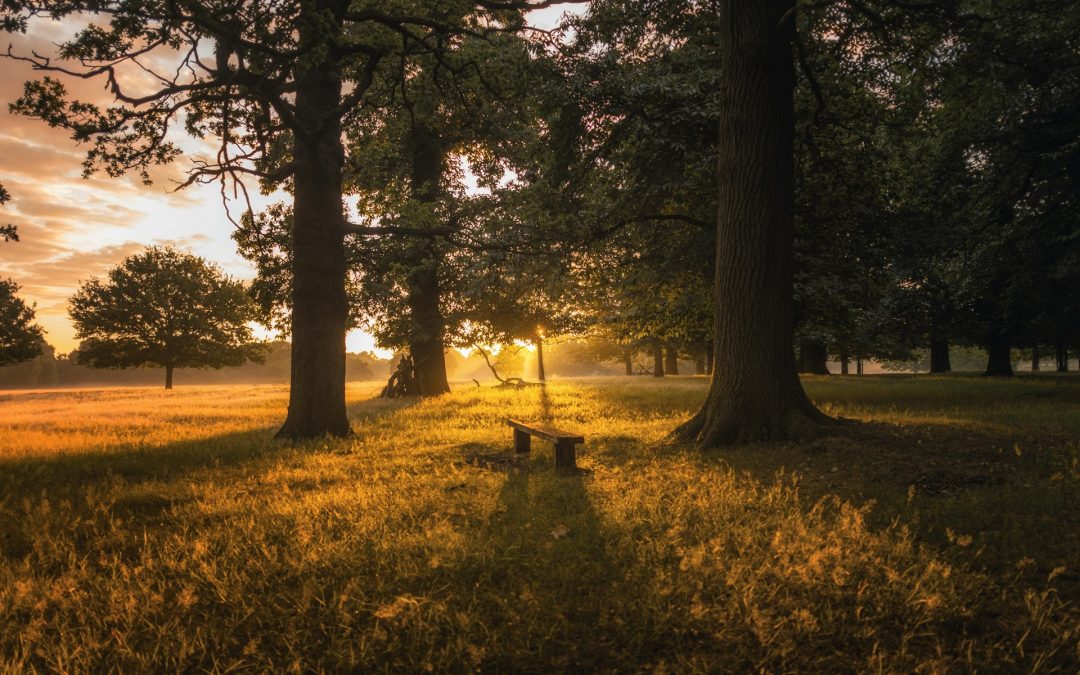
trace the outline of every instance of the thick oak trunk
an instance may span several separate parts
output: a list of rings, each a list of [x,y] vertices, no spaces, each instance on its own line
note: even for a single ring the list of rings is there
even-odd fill
[[[828,370],[827,361],[828,356],[826,346],[813,340],[802,340],[800,343],[800,349],[799,372],[820,375],[828,375],[832,373]]]
[[[849,369],[850,357],[847,352],[841,352],[839,358],[841,370],[841,375],[849,375]]]
[[[661,341],[657,339],[652,340],[651,348],[653,356],[653,377],[664,377],[665,375],[663,353]]]
[[[794,90],[795,80],[792,57],[795,0],[719,0],[719,60],[722,64],[719,103],[719,174],[715,300],[715,350],[717,363],[707,400],[696,415],[678,429],[677,434],[706,447],[735,443],[795,438],[812,433],[818,425],[829,420],[808,400],[797,375],[793,347],[793,318]]]
[[[930,346],[930,373],[942,373],[951,371],[951,363],[949,349],[949,343],[947,339],[932,339]]]
[[[421,396],[441,395],[450,391],[446,373],[444,336],[445,322],[441,307],[441,291],[439,275],[440,254],[433,239],[416,239],[407,244],[410,268],[407,278],[407,302],[410,310],[409,333],[410,352],[414,362],[417,385]],[[413,200],[434,207],[439,199],[445,159],[444,146],[434,131],[415,120],[410,136],[411,170],[411,195]]]
[[[990,376],[1013,376],[1011,361],[1011,345],[1009,336],[1002,334],[990,335],[987,341],[988,363],[985,375]]]
[[[288,416],[277,436],[291,439],[349,435],[351,431],[345,408],[345,342],[347,307],[345,284],[346,269],[342,204],[342,177],[343,151],[339,121],[326,113],[339,104],[342,84],[331,53],[323,62],[315,64],[298,77],[296,96],[296,118],[307,132],[294,134],[293,152],[296,171],[294,178],[294,198],[291,380]],[[300,31],[313,30],[319,19],[309,14],[303,27]]]
[[[419,396],[441,395],[450,391],[446,373],[443,333],[444,329],[444,319],[441,311],[438,275],[434,255],[429,255],[408,273],[409,339],[409,350],[413,360]]]
[[[165,365],[165,390],[173,389],[173,385],[174,365]]]
[[[678,353],[675,347],[669,345],[666,349],[664,368],[665,375],[678,375]]]

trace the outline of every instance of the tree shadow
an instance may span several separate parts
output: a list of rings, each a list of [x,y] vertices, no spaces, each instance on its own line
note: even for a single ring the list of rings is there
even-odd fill
[[[0,509],[7,503],[15,504],[23,497],[61,499],[77,501],[83,498],[88,488],[119,483],[129,484],[151,482],[178,484],[197,473],[222,470],[221,480],[234,479],[227,470],[243,466],[248,473],[257,472],[270,463],[326,447],[320,439],[307,442],[289,442],[274,440],[278,425],[254,427],[217,435],[171,442],[134,441],[120,446],[87,452],[75,452],[23,457],[0,457]],[[373,425],[418,403],[415,399],[369,399],[348,404],[348,412],[352,425]],[[131,516],[152,516],[177,504],[176,500],[148,493],[144,497],[126,496],[115,505]]]
[[[552,398],[548,390],[547,386],[541,386],[539,389],[540,422],[544,424],[551,424],[553,420],[553,405]]]
[[[1057,575],[1059,589],[1080,598],[1080,574],[1066,563],[1080,558],[1080,537],[1070,533],[1080,532],[1080,511],[1075,506],[1080,495],[1080,481],[1066,474],[1077,453],[1063,439],[1034,434],[1029,430],[934,423],[900,424],[861,421],[851,425],[830,428],[826,435],[806,442],[735,447],[695,454],[704,462],[721,462],[761,483],[775,480],[779,474],[797,474],[800,498],[808,506],[832,494],[855,504],[872,504],[866,523],[880,529],[900,523],[909,528],[919,542],[930,545],[952,558],[998,575],[1012,575],[1020,564],[1029,583],[1040,587],[1053,568],[1066,564],[1066,572]]]
[[[418,405],[423,402],[423,398],[414,396],[395,398],[383,398],[376,395],[370,398],[349,402],[346,406],[346,412],[354,431],[358,431],[357,426],[371,424],[392,416],[402,411]]]

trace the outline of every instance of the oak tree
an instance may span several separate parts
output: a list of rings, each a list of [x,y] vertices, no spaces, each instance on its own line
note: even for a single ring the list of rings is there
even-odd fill
[[[265,355],[266,344],[254,340],[250,323],[256,318],[256,312],[243,284],[226,276],[217,268],[199,257],[169,248],[150,247],[143,252],[127,258],[109,272],[106,279],[91,278],[70,299],[69,314],[76,328],[76,337],[82,341],[77,352],[78,363],[100,368],[160,367],[165,368],[165,389],[172,389],[175,368],[217,368],[240,365],[249,360],[261,362]]]

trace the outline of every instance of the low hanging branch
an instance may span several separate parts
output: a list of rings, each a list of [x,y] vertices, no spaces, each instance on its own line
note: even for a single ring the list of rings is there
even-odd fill
[[[508,378],[504,378],[500,376],[485,350],[474,341],[470,346],[480,353],[490,371],[499,383],[498,387],[503,388],[521,388],[533,386],[543,386],[539,383],[534,383],[528,382],[521,378],[514,377]],[[480,382],[477,382],[478,387]]]

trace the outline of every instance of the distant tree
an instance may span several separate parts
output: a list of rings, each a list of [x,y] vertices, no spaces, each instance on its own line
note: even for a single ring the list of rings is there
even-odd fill
[[[0,237],[4,242],[11,241],[18,241],[18,236],[16,226],[8,224],[10,225],[0,225]],[[11,199],[10,194],[1,183],[0,186],[0,205],[6,204]]]
[[[165,388],[172,389],[174,368],[216,368],[239,365],[249,360],[262,361],[266,346],[254,340],[248,323],[256,317],[256,311],[241,282],[232,279],[200,257],[168,248],[150,247],[143,252],[127,258],[109,272],[107,280],[91,279],[70,299],[69,313],[76,328],[76,337],[83,340],[78,351],[79,363],[99,368],[162,367],[166,370]]]
[[[32,322],[35,315],[34,309],[17,296],[19,287],[13,280],[0,280],[0,366],[18,363],[32,359],[41,353],[43,329]]]

